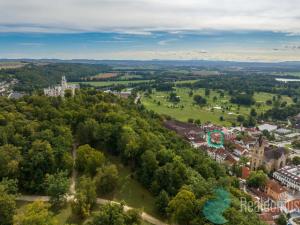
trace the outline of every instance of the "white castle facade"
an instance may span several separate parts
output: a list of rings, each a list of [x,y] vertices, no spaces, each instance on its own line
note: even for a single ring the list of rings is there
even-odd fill
[[[65,76],[63,76],[61,82],[61,84],[53,87],[49,87],[44,89],[44,95],[49,96],[57,97],[59,96],[64,97],[65,93],[66,90],[70,90],[73,97],[75,94],[75,90],[78,89],[79,89],[79,85],[75,84],[68,84]]]

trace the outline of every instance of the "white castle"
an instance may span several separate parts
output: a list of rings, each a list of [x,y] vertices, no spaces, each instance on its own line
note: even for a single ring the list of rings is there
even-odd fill
[[[49,96],[57,97],[59,96],[64,97],[66,89],[67,90],[71,90],[72,96],[76,95],[75,94],[75,90],[78,89],[79,89],[79,85],[75,84],[68,84],[65,76],[63,76],[61,82],[61,84],[53,87],[49,87],[44,89],[44,95]]]

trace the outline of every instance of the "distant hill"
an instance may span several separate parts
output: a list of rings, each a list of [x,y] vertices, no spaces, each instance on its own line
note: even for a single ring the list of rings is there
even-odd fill
[[[78,59],[67,60],[55,59],[29,59],[23,58],[25,59],[0,59],[0,63],[5,61],[14,62],[44,63],[70,63],[93,64],[103,64],[113,66],[158,66],[162,67],[167,66],[167,67],[172,66],[205,67],[230,68],[239,67],[245,69],[253,69],[257,68],[264,69],[262,68],[268,69],[269,68],[277,69],[275,68],[282,69],[295,69],[300,70],[300,61],[273,62],[248,62],[226,61],[221,61],[199,60],[139,60],[100,60]]]

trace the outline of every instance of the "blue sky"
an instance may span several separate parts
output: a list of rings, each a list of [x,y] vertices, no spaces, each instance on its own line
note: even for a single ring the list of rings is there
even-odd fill
[[[163,1],[153,0],[62,0],[58,1],[42,0],[21,0],[0,0],[0,58],[50,58],[73,59],[83,58],[92,59],[203,59],[249,61],[273,61],[300,60],[300,11],[297,0],[254,0],[250,1],[242,0],[167,0]]]

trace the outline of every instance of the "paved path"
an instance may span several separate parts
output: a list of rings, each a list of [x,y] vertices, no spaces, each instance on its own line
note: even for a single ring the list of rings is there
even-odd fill
[[[38,201],[48,202],[49,200],[49,196],[28,195],[22,195],[16,198],[18,199],[16,200],[25,201],[31,202],[40,200]],[[145,221],[146,221],[154,225],[169,225],[165,223],[144,212],[141,213],[141,218]],[[104,199],[98,198],[97,199],[97,204],[101,204],[102,205],[110,203],[117,204],[121,204],[118,202],[112,201]],[[124,211],[129,211],[127,210],[134,209],[132,207],[125,205],[124,206]]]
[[[159,220],[144,212],[141,213],[141,218],[146,221],[152,224],[157,225],[169,225]],[[101,205],[110,203],[117,204],[121,204],[118,202],[112,201],[104,199],[97,198],[97,203],[99,204],[103,204]],[[125,212],[131,209],[133,209],[132,207],[125,205],[124,206],[124,210]]]

